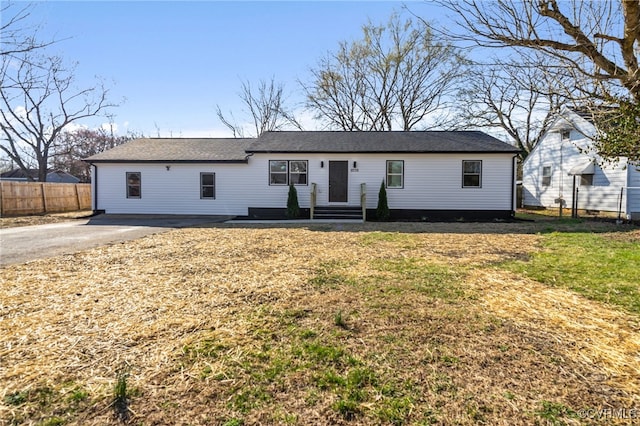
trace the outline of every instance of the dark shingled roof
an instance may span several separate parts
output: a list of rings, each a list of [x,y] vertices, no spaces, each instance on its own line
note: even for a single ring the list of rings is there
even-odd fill
[[[256,139],[188,138],[143,138],[131,141],[85,159],[88,163],[115,162],[211,162],[247,162],[247,147]]]
[[[422,131],[400,132],[355,132],[333,131],[279,131],[263,133],[258,139],[208,138],[195,139],[187,138],[147,138],[137,139],[85,159],[88,163],[167,162],[247,162],[247,157],[252,153],[515,153],[520,152],[517,148],[479,131]]]
[[[402,132],[398,131],[386,132],[302,131],[280,131],[276,132],[265,132],[246,150],[251,153],[348,153],[352,152],[361,153],[486,153],[515,153],[519,152],[518,148],[479,131],[418,131]]]

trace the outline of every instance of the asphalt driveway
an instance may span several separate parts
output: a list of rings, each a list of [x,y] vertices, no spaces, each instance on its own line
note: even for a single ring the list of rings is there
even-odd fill
[[[231,218],[220,216],[167,216],[145,215],[99,215],[92,218],[52,224],[0,229],[0,266],[18,263],[22,263],[33,260],[71,253],[111,243],[136,239],[148,235],[173,229],[223,222]]]

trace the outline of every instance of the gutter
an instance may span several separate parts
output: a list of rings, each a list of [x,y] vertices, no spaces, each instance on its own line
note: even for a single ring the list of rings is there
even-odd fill
[[[516,184],[516,179],[517,159],[518,155],[514,155],[512,158],[512,163],[511,196],[511,206],[512,216],[515,217],[517,199]]]

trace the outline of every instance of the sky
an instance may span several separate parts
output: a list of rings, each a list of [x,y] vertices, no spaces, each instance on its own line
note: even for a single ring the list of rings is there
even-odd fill
[[[49,48],[49,52],[61,55],[68,64],[77,62],[76,83],[79,88],[93,87],[100,78],[109,90],[109,99],[121,105],[111,110],[114,126],[121,135],[132,132],[138,135],[170,137],[226,137],[232,134],[216,117],[216,105],[224,112],[232,112],[237,119],[243,116],[238,94],[243,80],[253,84],[273,78],[284,84],[289,103],[294,107],[306,130],[320,128],[309,113],[302,110],[303,97],[298,82],[310,80],[309,70],[324,54],[337,48],[340,41],[355,40],[361,36],[361,27],[369,21],[378,24],[386,22],[393,12],[406,13],[405,6],[421,17],[438,21],[446,19],[443,12],[433,3],[418,1],[280,1],[138,1],[48,1],[35,3],[27,24],[38,27],[38,39],[59,41]],[[101,118],[81,122],[86,127],[97,127],[108,120]]]

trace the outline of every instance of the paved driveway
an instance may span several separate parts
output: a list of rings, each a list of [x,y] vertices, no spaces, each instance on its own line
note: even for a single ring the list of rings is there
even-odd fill
[[[172,229],[194,226],[210,223],[222,222],[231,218],[216,216],[162,216],[140,215],[99,215],[87,220],[79,220],[52,224],[0,229],[0,266],[71,253],[115,242],[130,240]]]

